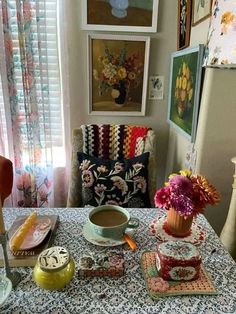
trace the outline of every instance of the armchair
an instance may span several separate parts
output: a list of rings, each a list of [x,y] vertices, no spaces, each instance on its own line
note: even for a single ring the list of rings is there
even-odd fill
[[[149,151],[148,174],[148,191],[152,207],[153,205],[153,199],[156,188],[156,138],[155,133],[152,129],[142,126],[120,125],[82,125],[81,127],[73,130],[72,137],[72,155],[69,188],[68,194],[67,207],[78,207],[83,205],[82,200],[82,182],[79,170],[79,163],[77,155],[78,152],[83,152],[91,156],[112,160],[127,159],[135,157]]]

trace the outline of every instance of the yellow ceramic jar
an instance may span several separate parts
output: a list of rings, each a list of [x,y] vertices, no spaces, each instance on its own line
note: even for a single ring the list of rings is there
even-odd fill
[[[49,290],[58,290],[64,288],[71,280],[74,274],[75,268],[74,260],[73,259],[65,248],[59,246],[55,246],[47,249],[42,252],[39,256],[36,264],[33,271],[33,278],[37,285],[42,288]]]

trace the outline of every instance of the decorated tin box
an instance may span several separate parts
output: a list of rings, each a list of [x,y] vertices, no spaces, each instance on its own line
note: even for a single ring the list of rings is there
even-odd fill
[[[118,277],[123,275],[124,273],[124,258],[122,254],[118,254],[114,252],[98,253],[91,252],[81,256],[78,262],[78,273],[79,277],[88,277],[103,276]]]
[[[185,280],[183,281],[198,279],[201,262],[201,257],[199,252],[195,245],[188,242],[180,241],[168,241],[158,244],[157,248],[156,261],[157,268],[159,272],[160,277],[166,280]]]

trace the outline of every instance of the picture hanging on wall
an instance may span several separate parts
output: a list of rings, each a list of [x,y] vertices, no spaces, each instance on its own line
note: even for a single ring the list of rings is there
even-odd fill
[[[190,40],[191,20],[191,0],[178,0],[178,10],[177,29],[177,50],[180,50],[188,47],[189,45]]]
[[[203,45],[197,45],[199,46],[184,49],[184,50],[175,52],[171,54],[170,84],[169,87],[168,112],[168,121],[177,131],[185,136],[192,142],[195,140],[199,107],[202,71],[203,55]]]
[[[158,4],[159,0],[95,0],[83,0],[82,15],[82,28],[88,30],[116,31],[137,32],[157,32]]]
[[[213,2],[212,12],[205,49],[204,66],[208,67],[229,68],[236,69],[236,4],[236,0],[231,1],[219,0]]]
[[[89,71],[89,113],[95,115],[114,115],[137,116],[145,116],[148,68],[150,43],[150,38],[141,36],[123,36],[119,35],[89,34],[88,37],[89,59],[88,65]]]
[[[194,26],[198,24],[203,21],[209,17],[210,17],[211,13],[212,0],[193,0],[192,21],[192,25]]]

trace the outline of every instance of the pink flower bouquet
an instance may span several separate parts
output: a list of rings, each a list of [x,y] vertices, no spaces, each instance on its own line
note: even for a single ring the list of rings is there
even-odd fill
[[[193,175],[190,170],[182,170],[177,174],[171,174],[168,181],[163,188],[159,189],[155,194],[154,199],[155,206],[157,207],[166,209],[175,208],[179,215],[184,216],[196,215],[199,213],[203,213],[204,208],[208,205],[215,205],[219,203],[220,199],[220,195],[214,186],[210,184],[208,180],[202,175]]]

